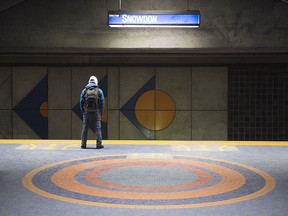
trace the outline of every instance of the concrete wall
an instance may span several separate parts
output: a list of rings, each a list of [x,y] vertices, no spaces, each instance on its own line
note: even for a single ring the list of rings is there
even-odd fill
[[[41,0],[17,1],[7,0],[0,4],[0,49],[4,50],[11,49],[47,49],[62,49],[69,48],[90,49],[145,48],[177,48],[192,49],[199,48],[236,49],[240,51],[244,49],[254,49],[288,50],[288,21],[287,17],[288,9],[287,5],[276,0],[253,0],[249,1],[229,0],[210,1],[204,0],[122,0],[122,10],[162,10],[175,10],[180,11],[197,9],[201,11],[201,28],[195,29],[112,29],[107,26],[107,14],[109,10],[118,10],[118,0]]]
[[[107,110],[103,119],[103,128],[107,139],[199,139],[204,140],[227,139],[227,66],[235,64],[288,64],[288,5],[277,0],[253,0],[249,1],[229,0],[210,1],[202,0],[122,0],[122,10],[172,11],[201,10],[201,26],[197,29],[113,29],[108,27],[107,22],[108,11],[118,10],[118,0],[7,0],[0,2],[0,101],[0,138],[25,138],[80,139],[81,117],[78,106],[79,94],[91,74],[96,75],[105,89],[107,97]],[[65,91],[65,100],[62,96]]]
[[[0,100],[4,102],[0,106],[0,130],[1,138],[38,138],[61,139],[80,139],[80,135],[82,123],[78,110],[79,96],[81,91],[87,83],[90,75],[96,75],[106,94],[106,109],[103,119],[103,128],[107,133],[106,139],[148,139],[213,140],[227,140],[227,67],[221,67],[0,67]],[[89,139],[94,139],[91,131]]]

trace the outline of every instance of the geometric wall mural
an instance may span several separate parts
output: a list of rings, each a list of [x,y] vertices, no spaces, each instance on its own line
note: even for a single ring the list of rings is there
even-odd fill
[[[102,138],[105,139],[107,139],[108,135],[108,126],[107,119],[108,121],[107,103],[107,92],[108,94],[107,81],[108,83],[107,75],[100,80],[98,84],[100,88],[101,89],[102,89],[104,94],[105,100],[105,104],[104,109],[105,109],[101,119]],[[80,110],[80,102],[79,102],[73,107],[72,111],[82,120],[83,120],[83,116]],[[93,130],[92,128],[89,129]]]
[[[219,106],[213,102],[220,100],[226,102],[226,68],[222,69],[207,67],[193,68],[187,67],[183,68],[141,67],[52,67],[15,67],[8,68],[0,67],[0,98],[5,102],[0,105],[0,133],[3,138],[75,139],[79,139],[82,124],[82,117],[79,104],[79,96],[83,86],[79,81],[86,79],[91,73],[96,73],[99,77],[99,86],[103,91],[105,99],[105,108],[102,117],[102,134],[103,140],[114,139],[140,139],[161,140],[165,139],[182,140],[198,139],[205,133],[204,139],[226,139],[226,108],[220,109],[222,115],[219,115]],[[211,85],[221,90],[215,95],[206,94],[204,90],[199,91],[199,86],[209,89]],[[219,71],[219,80],[210,79],[211,70]],[[20,82],[14,78],[20,76]],[[214,131],[221,131],[220,135]],[[90,133],[91,140],[94,134]]]
[[[106,74],[99,82],[99,86],[103,91],[105,99],[104,110],[104,112],[101,119],[102,123],[101,127],[102,129],[102,138],[104,139],[108,139],[108,114],[107,110],[108,110],[107,104],[108,106],[107,100],[108,102],[108,79]]]
[[[46,75],[18,104],[13,108],[14,112],[18,114],[21,119],[42,139],[47,139],[48,137],[48,76]]]
[[[175,103],[170,95],[165,92],[155,88],[155,75],[149,80],[147,81],[145,85],[136,92],[126,103],[120,110],[131,123],[140,131],[145,135],[147,139],[156,139],[156,131],[162,130],[166,128],[173,122],[175,115],[176,111],[176,107]]]

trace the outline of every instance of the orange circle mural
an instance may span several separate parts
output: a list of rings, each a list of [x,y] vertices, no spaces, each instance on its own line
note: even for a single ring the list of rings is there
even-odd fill
[[[138,99],[135,106],[135,111],[136,117],[139,123],[144,127],[150,130],[161,130],[167,128],[172,122],[175,116],[176,110],[176,106],[173,100],[170,95],[163,91],[159,90],[149,90],[141,95]]]
[[[103,122],[107,123],[108,121],[108,109],[107,111],[108,104],[108,100],[109,99],[105,98],[104,103],[105,103],[104,108],[104,112],[101,118],[102,122]]]
[[[48,103],[49,102],[45,101],[40,105],[40,113],[43,117],[47,118],[48,116]]]

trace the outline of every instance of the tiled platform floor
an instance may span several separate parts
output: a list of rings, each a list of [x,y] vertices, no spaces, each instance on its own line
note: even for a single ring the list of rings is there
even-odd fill
[[[286,216],[288,211],[288,142],[275,142],[181,141],[124,141],[108,140],[104,142],[105,148],[100,150],[95,149],[94,141],[89,141],[88,149],[80,149],[79,140],[0,140],[0,216],[28,215],[59,216],[99,215],[103,216],[138,215],[172,216],[183,215],[241,215]]]

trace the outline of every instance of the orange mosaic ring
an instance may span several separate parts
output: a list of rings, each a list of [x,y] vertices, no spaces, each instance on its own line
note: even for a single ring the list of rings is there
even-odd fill
[[[192,208],[212,206],[227,204],[249,200],[262,196],[273,190],[276,184],[274,179],[266,173],[260,170],[241,164],[225,160],[200,157],[195,157],[184,155],[178,155],[173,158],[127,158],[127,155],[107,155],[63,161],[53,164],[41,167],[28,173],[22,180],[22,184],[29,190],[39,195],[49,198],[66,202],[90,205],[123,208],[141,208],[152,209],[185,208]],[[170,187],[160,185],[151,187],[141,186],[127,186],[124,190],[128,189],[129,191],[112,190],[115,189],[123,189],[123,185],[106,182],[99,177],[99,174],[106,171],[121,168],[127,168],[135,166],[141,170],[141,166],[153,166],[160,169],[163,164],[167,167],[171,167],[184,170],[192,173],[198,177],[196,180],[186,184],[174,185]],[[76,196],[69,197],[45,190],[45,186],[39,187],[36,183],[35,176],[39,175],[49,169],[53,170],[56,166],[62,166],[50,175],[50,179],[48,182],[65,191],[90,197],[101,197],[97,201],[81,199]],[[245,170],[249,173],[253,173],[263,179],[263,186],[255,191],[235,197],[235,195],[224,199],[212,199],[215,197],[239,191],[244,187],[247,182],[246,176],[241,173],[229,168],[229,166],[239,169]],[[211,175],[203,170],[209,170],[210,173],[215,173],[221,177],[219,181],[212,185],[207,183],[211,183]],[[84,184],[76,180],[77,175],[82,175],[84,181],[90,182],[93,186]],[[205,198],[208,200],[199,202],[196,201]],[[157,204],[148,204],[154,200]],[[130,190],[142,190],[141,192]],[[162,201],[168,202],[163,205]],[[160,190],[167,190],[171,190],[163,192]],[[103,200],[110,200],[108,203]],[[84,175],[80,173],[86,171]],[[180,189],[180,191],[170,191]],[[205,184],[209,185],[204,188]],[[194,187],[202,185],[202,187]]]
[[[92,168],[96,166],[119,163],[128,162],[132,163],[136,162],[147,162],[147,159],[131,159],[127,158],[123,159],[115,159],[99,161],[94,161],[76,165],[70,166],[62,169],[53,174],[51,178],[52,182],[59,187],[72,192],[93,196],[100,194],[105,197],[111,198],[124,199],[149,200],[158,200],[181,199],[194,198],[206,196],[210,196],[235,190],[239,188],[245,184],[245,177],[239,173],[233,170],[227,168],[212,164],[196,161],[183,160],[177,159],[177,163],[183,164],[203,167],[216,172],[222,177],[222,181],[215,185],[208,187],[195,190],[191,194],[191,190],[178,192],[152,193],[142,192],[144,193],[118,191],[99,188],[87,186],[81,183],[74,180],[77,174],[84,169],[88,169]],[[164,162],[168,163],[174,161],[175,163],[175,159],[164,159],[152,159],[153,162],[163,163]]]
[[[150,186],[152,187],[144,186],[131,186],[118,184],[114,184],[110,182],[104,181],[99,178],[99,175],[103,172],[107,171],[108,170],[120,168],[130,166],[137,167],[146,166],[144,167],[151,166],[155,166],[157,167],[166,166],[166,164],[160,163],[162,164],[156,163],[143,164],[139,163],[131,163],[127,164],[120,164],[108,166],[103,167],[86,173],[84,177],[86,181],[96,185],[114,189],[125,190],[159,191],[164,190],[176,190],[196,187],[209,183],[212,179],[212,175],[200,169],[198,169],[194,167],[183,166],[176,164],[169,164],[169,167],[174,167],[176,168],[185,170],[189,172],[192,172],[198,176],[198,178],[190,183],[180,185],[170,186]]]

